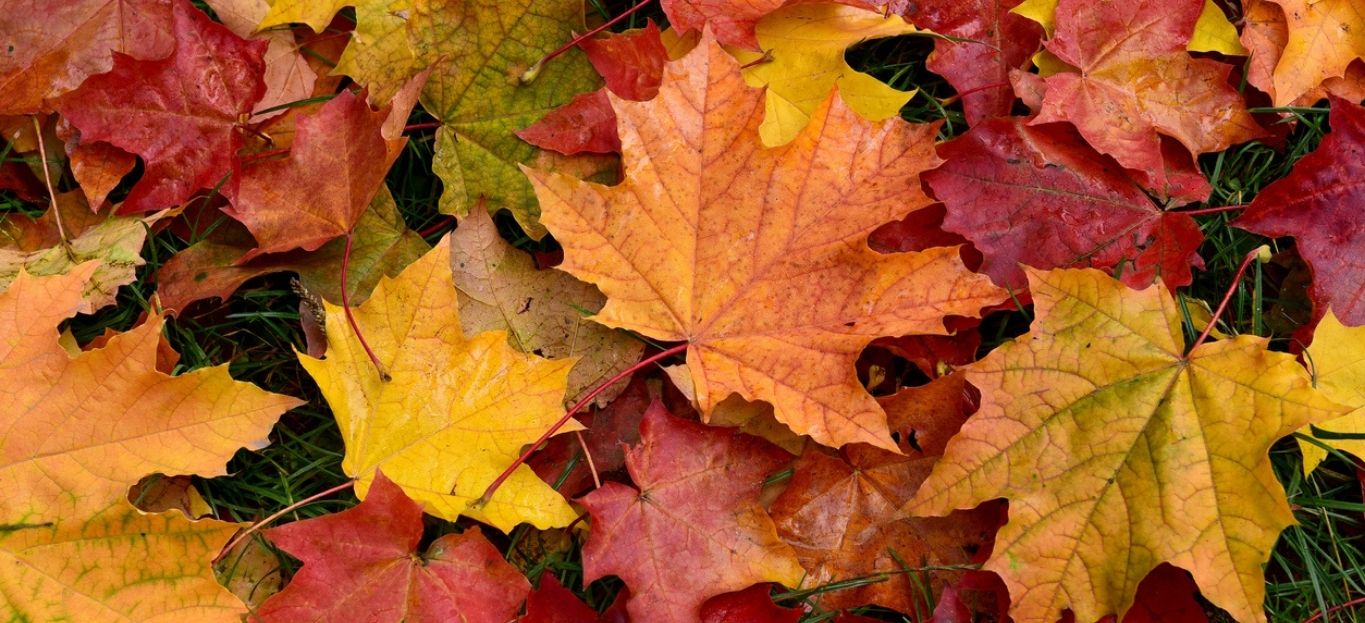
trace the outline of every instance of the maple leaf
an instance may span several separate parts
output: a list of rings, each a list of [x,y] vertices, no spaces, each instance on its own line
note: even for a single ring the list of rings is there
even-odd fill
[[[608,90],[625,99],[640,101],[652,99],[657,93],[662,77],[664,65],[670,60],[668,52],[661,39],[658,27],[653,20],[647,20],[646,27],[613,34],[605,37],[584,39],[579,45],[596,71],[604,78]]]
[[[887,581],[812,596],[812,601],[831,611],[875,603],[907,614],[929,610],[926,591],[937,592],[955,573],[904,572],[910,569],[970,564],[989,547],[1000,514],[993,507],[957,512],[946,518],[905,518],[901,508],[910,500],[948,441],[972,409],[961,373],[937,379],[927,386],[907,389],[881,400],[888,412],[892,428],[900,434],[902,454],[858,445],[846,446],[837,456],[818,446],[809,445],[796,464],[794,474],[770,510],[780,537],[792,546],[807,573],[804,585],[819,586],[841,580],[887,574]]]
[[[423,534],[423,508],[405,496],[400,488],[380,474],[374,479],[366,499],[357,506],[341,512],[273,528],[266,534],[271,541],[304,563],[285,589],[265,602],[252,619],[261,623],[354,620],[376,623],[415,621],[458,621],[470,623],[504,623],[513,619],[531,587],[525,578],[502,558],[501,553],[475,528],[437,538],[423,554],[416,549]]]
[[[885,256],[868,249],[865,237],[878,226],[931,203],[919,188],[919,173],[938,164],[931,145],[936,126],[912,125],[896,119],[878,124],[866,123],[833,96],[815,112],[812,123],[791,143],[780,149],[764,149],[758,136],[763,94],[745,87],[736,62],[706,35],[700,47],[667,69],[658,97],[648,102],[613,101],[620,123],[626,181],[610,188],[555,174],[527,170],[541,200],[545,221],[566,251],[562,269],[597,285],[609,300],[593,320],[665,341],[689,341],[688,364],[703,415],[731,394],[772,403],[778,420],[828,446],[858,441],[893,449],[882,410],[857,380],[853,364],[864,347],[877,336],[945,332],[941,320],[947,314],[970,316],[1005,297],[982,276],[965,271],[955,248]]]
[[[518,351],[552,359],[571,357],[577,361],[569,375],[566,402],[574,403],[604,382],[637,362],[645,344],[640,340],[590,321],[587,315],[601,308],[605,297],[594,287],[558,270],[537,270],[531,257],[506,243],[487,211],[477,210],[462,221],[451,237],[454,283],[459,292],[460,321],[466,336],[494,330],[507,331],[510,343]],[[620,392],[609,390],[598,396],[597,404],[606,404]]]
[[[648,387],[649,381],[641,374],[632,377],[621,392],[604,407],[580,414],[575,418],[587,428],[582,434],[583,444],[572,436],[553,437],[527,461],[544,481],[558,485],[555,489],[569,496],[584,493],[594,486],[593,469],[604,479],[624,480],[625,447],[638,444],[640,421],[648,408],[664,409],[663,404],[655,401]],[[583,458],[584,449],[593,459],[591,468]]]
[[[1345,77],[1349,64],[1358,59],[1365,59],[1365,8],[1353,0],[1265,0],[1282,8],[1287,32],[1278,61],[1273,66],[1273,90],[1266,90],[1273,98],[1276,106],[1287,106],[1331,79]]]
[[[232,380],[224,365],[172,377],[155,370],[162,320],[157,316],[95,350],[71,356],[59,343],[56,326],[83,306],[84,288],[99,266],[88,261],[59,276],[35,277],[22,272],[0,296],[0,368],[6,380],[0,425],[6,432],[0,447],[0,479],[8,492],[0,501],[0,562],[7,571],[0,579],[0,614],[11,620],[147,621],[184,617],[207,621],[236,621],[243,608],[215,583],[206,561],[236,529],[232,523],[187,521],[183,514],[143,515],[126,501],[127,489],[149,472],[222,476],[227,461],[240,446],[261,447],[278,415],[302,402]]]
[[[1365,108],[1349,101],[1332,98],[1330,113],[1330,131],[1315,150],[1297,162],[1290,174],[1270,184],[1258,194],[1246,211],[1232,225],[1265,236],[1294,236],[1299,253],[1312,269],[1313,277],[1310,292],[1318,315],[1330,307],[1342,321],[1351,326],[1365,324],[1365,283],[1361,280],[1359,259],[1365,250],[1365,237],[1361,237],[1359,206],[1365,191]]]
[[[625,462],[636,487],[610,482],[577,500],[592,515],[591,532],[582,552],[585,583],[610,574],[620,577],[632,593],[627,605],[632,620],[677,623],[696,621],[707,598],[767,581],[795,586],[804,574],[790,548],[778,539],[773,523],[758,501],[763,480],[791,459],[789,454],[763,441],[728,429],[717,429],[671,416],[663,409],[648,409],[640,425],[641,443],[627,452]]]
[[[1143,287],[1159,276],[1170,288],[1191,283],[1190,266],[1203,267],[1196,250],[1204,240],[1198,225],[1191,216],[1161,209],[1126,171],[1088,146],[1069,128],[1053,124],[1033,126],[1017,118],[989,119],[938,149],[946,163],[923,176],[933,192],[948,207],[943,228],[969,239],[985,256],[980,270],[1016,292],[1027,286],[1021,264],[1041,268],[1088,266],[1107,269],[1119,266],[1125,283]]]
[[[258,276],[285,271],[297,273],[304,289],[336,304],[342,301],[339,276],[346,240],[334,240],[311,252],[296,250],[288,253],[260,255],[243,260],[258,244],[245,227],[231,220],[213,228],[203,239],[171,257],[158,270],[155,277],[162,306],[172,312],[184,312],[191,302],[212,297],[226,300],[246,281]],[[417,233],[407,229],[389,191],[381,187],[367,210],[362,213],[352,232],[352,247],[347,276],[348,295],[353,305],[363,302],[382,276],[394,276],[428,250],[429,246]]]
[[[113,52],[144,60],[160,59],[170,54],[176,45],[171,26],[171,2],[167,0],[75,0],[53,3],[46,0],[0,0],[0,91],[6,94],[0,102],[0,115],[32,114],[42,111],[51,100],[78,87],[87,77],[109,71],[114,63]]]
[[[761,18],[782,7],[789,0],[661,0],[661,5],[671,25],[682,31],[701,31],[707,28],[719,42],[724,44],[754,50],[761,48],[754,34],[755,26]]]
[[[1312,389],[1309,377],[1290,354],[1266,351],[1267,339],[1248,336],[1199,345],[1186,355],[1178,307],[1162,283],[1137,291],[1095,269],[1042,271],[1028,270],[1036,317],[1029,333],[1003,345],[966,370],[967,380],[981,391],[981,408],[953,439],[908,508],[913,512],[939,515],[1001,497],[1009,500],[1009,517],[984,568],[1002,575],[1014,600],[1010,615],[1017,620],[1054,620],[1068,607],[1082,623],[1129,609],[1142,578],[1163,561],[1190,571],[1205,596],[1244,623],[1263,620],[1264,564],[1281,529],[1294,521],[1267,454],[1271,443],[1312,421],[1321,421],[1346,411]]]
[[[81,142],[79,135],[73,136],[69,124],[62,120],[57,126],[57,135],[64,140],[64,148],[68,157],[68,163],[72,174],[85,196],[90,209],[97,211],[101,209],[110,192],[115,189],[125,176],[133,170],[137,161],[136,157],[107,143],[99,142]]]
[[[146,263],[140,254],[150,224],[156,222],[155,218],[120,217],[109,214],[95,214],[88,208],[80,191],[58,194],[54,207],[37,219],[11,214],[0,220],[0,288],[6,287],[23,271],[36,276],[61,274],[86,261],[99,260],[99,265],[82,288],[83,301],[77,312],[88,313],[115,303],[118,288],[134,281],[136,268]],[[62,224],[60,230],[53,210],[59,211]]]
[[[1010,88],[1010,70],[1027,69],[1032,54],[1038,50],[1043,30],[1033,22],[1010,11],[1022,0],[974,0],[967,2],[956,0],[931,0],[908,3],[901,15],[909,22],[921,28],[962,40],[935,39],[933,53],[925,63],[928,69],[946,78],[955,91],[961,94],[968,125],[975,126],[986,118],[1009,115],[1014,103],[1014,96]]]
[[[914,33],[919,31],[899,16],[843,4],[819,3],[797,3],[780,9],[763,18],[755,29],[763,53],[737,53],[737,58],[746,65],[744,76],[749,85],[767,89],[764,121],[758,130],[765,146],[778,146],[791,142],[809,122],[836,86],[844,103],[855,112],[871,121],[882,121],[895,117],[915,92],[897,90],[869,75],[855,71],[844,58],[845,49],[864,40]]]
[[[393,279],[382,279],[367,302],[353,310],[354,318],[391,380],[382,380],[348,323],[343,309],[326,302],[327,358],[298,357],[317,384],[336,417],[346,449],[342,469],[359,480],[355,490],[363,500],[378,468],[432,514],[452,521],[463,514],[507,531],[524,521],[541,528],[565,526],[577,517],[566,501],[525,466],[520,466],[483,507],[470,507],[492,481],[519,456],[522,446],[535,440],[559,418],[572,359],[546,360],[514,351],[505,332],[490,331],[465,339],[458,314],[458,295],[451,278],[449,237]],[[582,429],[573,423],[561,431]]]
[[[1247,55],[1247,50],[1240,45],[1236,26],[1231,23],[1227,16],[1214,0],[1203,0],[1203,5],[1186,48],[1189,52],[1216,52],[1229,56]],[[1054,32],[1057,20],[1056,16],[1059,0],[1024,0],[1010,11],[1034,21],[1042,26],[1050,37]],[[1191,0],[1175,0],[1188,4]]]
[[[535,146],[570,156],[581,153],[616,153],[620,151],[620,139],[617,133],[617,120],[606,91],[598,90],[577,95],[566,104],[551,111],[534,124],[516,132],[518,137]]]
[[[266,86],[265,92],[252,111],[258,114],[252,120],[260,121],[267,117],[286,113],[280,107],[312,97],[317,75],[300,50],[293,33],[287,30],[256,33],[256,26],[272,8],[268,0],[206,0],[217,17],[233,32],[243,38],[266,41],[268,47],[263,58],[265,65],[263,80]],[[270,109],[276,109],[271,113],[261,113]]]
[[[1227,79],[1232,66],[1207,59],[1193,59],[1185,50],[1200,13],[1199,3],[1189,1],[1172,3],[1159,0],[1136,0],[1132,2],[1089,2],[1081,0],[1058,0],[1056,36],[1045,43],[1046,49],[1075,70],[1047,76],[1040,113],[1031,123],[1070,122],[1091,145],[1126,167],[1157,177],[1162,169],[1161,136],[1169,136],[1195,155],[1225,149],[1231,145],[1264,135],[1247,111],[1243,100]]]
[[[364,98],[343,90],[315,114],[299,118],[289,158],[244,165],[240,174],[232,176],[225,191],[234,206],[223,211],[246,225],[259,243],[259,248],[247,255],[247,259],[259,253],[276,253],[298,248],[308,251],[316,250],[328,241],[350,233],[383,184],[388,169],[406,144],[406,139],[385,139],[380,130],[389,115],[389,110],[372,111]]]
[[[703,605],[701,613],[701,623],[797,623],[802,617],[804,613],[800,607],[781,607],[775,604],[770,595],[770,584],[757,584],[741,591],[720,595],[710,599]]]
[[[625,608],[626,599],[629,594],[628,589],[622,589],[607,610],[600,614],[585,604],[572,592],[564,588],[553,574],[547,573],[542,575],[538,589],[532,592],[526,603],[526,614],[515,621],[519,623],[630,623]]]
[[[1354,409],[1340,418],[1313,425],[1313,430],[1336,434],[1325,439],[1319,438],[1320,442],[1357,456],[1365,456],[1365,439],[1349,438],[1365,431],[1365,363],[1359,355],[1365,347],[1365,328],[1345,326],[1330,308],[1316,325],[1311,345],[1307,348],[1305,360],[1309,362],[1318,387],[1327,398]],[[1299,445],[1303,455],[1303,466],[1305,474],[1314,470],[1327,455],[1327,451],[1312,441],[1300,440]],[[1314,436],[1314,431],[1306,430],[1301,432]]]
[[[215,187],[231,169],[233,158],[242,141],[237,126],[239,118],[248,114],[264,92],[263,79],[265,42],[246,42],[193,7],[187,0],[173,0],[175,51],[169,58],[147,62],[116,54],[112,71],[87,78],[80,88],[64,96],[58,107],[61,114],[81,132],[83,141],[102,141],[143,158],[146,166],[142,178],[132,187],[119,213],[139,213],[177,205],[199,189]]]
[[[367,0],[306,7],[301,3],[286,2],[274,7],[260,28],[303,18],[318,31],[325,11],[356,3],[357,29],[336,69],[370,88],[372,100],[386,101],[397,89],[399,83],[425,67],[433,70],[420,99],[424,108],[442,123],[436,134],[436,153],[432,168],[445,185],[439,205],[441,212],[463,216],[483,198],[489,210],[509,209],[527,233],[538,240],[545,232],[537,219],[539,212],[535,197],[516,165],[534,160],[537,150],[513,134],[571,99],[575,94],[595,89],[601,82],[581,51],[573,50],[553,60],[552,71],[523,77],[530,68],[584,25],[582,0],[424,0]]]

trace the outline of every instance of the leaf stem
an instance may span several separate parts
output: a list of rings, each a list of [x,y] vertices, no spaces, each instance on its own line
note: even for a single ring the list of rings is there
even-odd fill
[[[1190,352],[1198,348],[1208,337],[1236,291],[1240,282],[1251,262],[1259,257],[1263,252],[1263,247],[1258,247],[1247,254],[1241,263],[1230,285],[1218,307],[1212,313],[1206,326],[1190,348]]]
[[[1219,206],[1192,210],[1182,211],[1175,211],[1171,213],[1194,216],[1221,213],[1239,210],[1247,208],[1251,204],[1233,204],[1235,205]]]
[[[1309,618],[1304,621],[1304,623],[1315,623],[1320,620],[1324,619],[1326,614],[1332,614],[1350,607],[1365,604],[1365,597],[1361,597],[1350,600],[1344,603],[1335,605],[1325,610],[1321,610]]]
[[[353,232],[348,232],[346,236],[346,243],[342,259],[340,280],[342,304],[347,321],[360,344],[376,368],[382,381],[387,382],[391,380],[391,376],[368,344],[352,313],[347,284],[347,278],[353,243]]]
[[[650,4],[651,0],[642,0],[629,9],[601,25],[581,35],[576,36],[566,44],[544,56],[521,75],[520,79],[521,83],[529,83],[535,79],[545,64],[579,45],[582,41],[590,38],[616,24]]]
[[[443,126],[442,122],[436,121],[432,122],[419,123],[406,125],[403,129],[403,133],[407,133],[422,130],[435,129]]]
[[[317,500],[354,487],[356,480],[349,480],[343,483],[314,494],[290,504],[267,517],[255,523],[240,533],[221,549],[218,555],[213,562],[217,563],[224,556],[247,538],[285,515]]]
[[[32,118],[40,153],[45,183],[49,194],[49,207],[54,219],[62,246],[68,258],[74,261],[75,257],[65,231],[57,201],[55,190],[51,178],[42,127],[36,114]]]
[[[599,385],[565,412],[565,414],[533,443],[490,484],[479,498],[472,502],[470,506],[479,507],[486,505],[494,493],[510,476],[518,468],[552,436],[568,422],[570,418],[593,401],[596,397],[616,383],[629,377],[637,371],[664,359],[686,351],[689,345],[685,343],[667,349],[645,359],[622,371]]]
[[[592,456],[581,430],[574,432],[578,442],[584,454],[591,475],[594,483],[594,489],[601,487],[601,481]]]

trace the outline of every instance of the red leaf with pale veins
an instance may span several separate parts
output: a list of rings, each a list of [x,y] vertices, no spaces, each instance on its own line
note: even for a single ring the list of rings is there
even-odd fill
[[[314,621],[352,621],[375,623],[413,621],[461,621],[471,623],[504,623],[513,619],[530,589],[528,581],[475,529],[440,537],[423,553],[416,552],[423,530],[423,509],[382,475],[377,476],[364,501],[352,509],[271,529],[266,534],[276,545],[303,561],[304,565],[284,590],[264,602],[252,620],[260,623]]]
[[[755,50],[760,49],[754,31],[755,24],[766,15],[785,5],[811,1],[807,0],[661,0],[661,6],[672,26],[680,32],[697,31],[708,28],[717,40],[724,44]],[[887,3],[874,0],[827,0],[828,2],[864,8],[870,10],[883,8]]]
[[[1329,306],[1343,323],[1353,326],[1365,324],[1365,246],[1365,219],[1360,208],[1365,204],[1365,108],[1349,101],[1331,98],[1330,131],[1315,151],[1298,161],[1289,175],[1267,186],[1255,199],[1243,215],[1233,222],[1234,226],[1265,236],[1292,236],[1296,240],[1299,254],[1307,261],[1313,272],[1311,295],[1314,302],[1314,318],[1320,317]]]
[[[1079,72],[1063,72],[1047,77],[1040,114],[1032,123],[1071,122],[1098,151],[1109,155],[1126,168],[1143,171],[1159,180],[1163,166],[1160,136],[1172,137],[1195,155],[1223,149],[1265,135],[1246,110],[1245,102],[1227,79],[1233,66],[1208,59],[1194,59],[1185,50],[1204,3],[1193,0],[1138,0],[1102,2],[1087,0],[1058,0],[1055,37],[1045,44],[1047,49]]]
[[[988,120],[957,139],[939,147],[946,164],[923,175],[935,195],[948,206],[943,229],[966,236],[986,257],[980,269],[998,283],[1020,291],[1028,286],[1019,263],[1040,268],[1089,266],[1108,269],[1123,264],[1122,280],[1136,287],[1148,286],[1158,274],[1170,288],[1191,283],[1190,266],[1203,266],[1196,252],[1204,237],[1191,216],[1160,210],[1127,172],[1083,143],[1075,133],[1060,125],[1035,126],[1014,118]]]
[[[651,99],[657,94],[662,78],[663,68],[668,60],[668,53],[662,42],[658,26],[649,19],[645,28],[612,34],[604,38],[590,38],[581,42],[580,46],[596,70],[605,80],[607,89],[618,96],[628,100],[641,101]]]
[[[632,592],[627,608],[633,620],[663,623],[694,623],[706,599],[768,581],[795,586],[804,575],[790,548],[779,540],[772,521],[759,503],[762,481],[792,458],[787,453],[766,442],[730,429],[715,428],[673,417],[661,409],[650,409],[641,423],[641,443],[626,453],[627,467],[637,488],[610,482],[577,501],[592,515],[591,533],[583,549],[584,582],[616,574]]]
[[[31,114],[43,110],[48,101],[77,88],[91,75],[107,72],[113,67],[113,52],[137,59],[152,60],[167,57],[175,47],[170,0],[0,0],[0,94],[0,115]]]
[[[233,177],[225,193],[233,204],[223,211],[246,225],[260,246],[241,261],[263,253],[275,253],[300,248],[306,251],[315,250],[330,240],[351,232],[383,183],[387,171],[406,143],[406,139],[386,140],[380,132],[389,114],[388,110],[372,111],[363,97],[344,90],[314,114],[299,119],[289,158],[242,165],[241,174]]]
[[[959,374],[938,379],[926,386],[907,389],[880,401],[899,440],[901,455],[862,444],[852,444],[835,453],[811,443],[796,464],[792,479],[770,508],[780,536],[795,549],[807,573],[804,584],[814,586],[882,573],[889,574],[886,581],[812,596],[811,601],[829,610],[876,604],[912,615],[930,611],[923,594],[926,587],[937,593],[959,574],[949,571],[917,572],[914,577],[902,572],[905,565],[913,568],[961,565],[979,561],[989,550],[995,531],[1002,522],[998,506],[989,505],[939,518],[907,518],[900,510],[927,477],[949,439],[966,419],[971,407],[964,378]]]
[[[803,615],[802,609],[781,607],[774,603],[770,595],[770,585],[765,583],[752,586],[742,591],[724,594],[712,598],[703,605],[701,623],[797,623]]]
[[[1022,0],[919,0],[898,8],[905,19],[919,27],[944,35],[960,38],[966,41],[935,40],[935,49],[927,62],[927,68],[945,78],[962,97],[968,123],[973,126],[986,118],[1009,115],[1015,100],[1009,77],[1010,69],[1028,69],[1032,54],[1038,50],[1044,32],[1036,22],[1011,12]]]
[[[572,156],[583,152],[596,153],[616,153],[620,151],[621,145],[617,129],[617,120],[605,89],[594,91],[577,95],[568,103],[548,113],[538,121],[525,129],[516,132],[517,136],[535,146]]]
[[[246,42],[193,7],[187,0],[176,0],[173,7],[176,50],[169,58],[147,62],[116,53],[112,71],[92,77],[60,101],[59,110],[81,133],[83,141],[104,141],[144,159],[146,167],[142,178],[131,190],[119,213],[127,214],[146,212],[180,204],[197,190],[216,186],[231,169],[242,140],[236,122],[250,112],[265,90],[263,81],[265,42]]]

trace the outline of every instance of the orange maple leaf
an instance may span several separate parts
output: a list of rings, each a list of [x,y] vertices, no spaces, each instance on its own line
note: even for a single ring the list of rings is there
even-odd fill
[[[1004,300],[1004,294],[984,277],[965,270],[954,247],[885,256],[869,249],[866,236],[875,228],[932,203],[920,188],[919,173],[940,163],[932,148],[937,125],[913,125],[897,119],[874,124],[861,119],[833,95],[816,111],[809,125],[790,144],[771,149],[761,146],[758,128],[764,117],[763,91],[746,87],[737,63],[707,34],[697,50],[667,67],[658,97],[645,103],[612,99],[619,121],[626,181],[610,188],[561,175],[528,170],[543,209],[542,221],[565,247],[564,270],[599,286],[609,300],[595,320],[661,340],[689,342],[688,361],[699,405],[705,415],[731,394],[772,403],[778,420],[828,446],[860,441],[893,450],[884,412],[858,382],[853,363],[866,344],[880,336],[944,332],[945,315],[976,316],[981,308]]]

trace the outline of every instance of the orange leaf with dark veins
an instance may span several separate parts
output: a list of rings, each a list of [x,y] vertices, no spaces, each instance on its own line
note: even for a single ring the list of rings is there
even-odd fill
[[[1089,147],[1070,128],[1054,125],[1028,125],[1016,118],[988,120],[938,149],[946,164],[923,175],[934,194],[948,206],[943,228],[968,238],[985,256],[981,269],[999,284],[1021,291],[1028,286],[1020,264],[1043,269],[1084,266],[1108,269],[1121,266],[1122,280],[1137,287],[1148,285],[1157,275],[1171,288],[1191,283],[1190,266],[1203,267],[1197,251],[1204,238],[1192,217],[1158,207],[1129,173]]]
[[[400,488],[379,474],[362,503],[349,510],[273,528],[266,534],[277,546],[303,561],[303,567],[283,590],[266,601],[251,620],[257,623],[288,622],[363,621],[367,623],[394,623],[420,621],[460,621],[468,623],[504,623],[513,619],[531,587],[527,581],[475,527],[437,538],[424,553],[416,551],[423,534],[423,513],[421,506],[406,497]]]
[[[263,81],[265,42],[247,42],[207,17],[186,0],[176,0],[173,7],[176,50],[170,57],[150,62],[115,53],[113,71],[91,77],[61,100],[58,111],[81,132],[82,142],[103,141],[128,152],[142,156],[146,166],[141,180],[133,186],[119,212],[125,214],[147,212],[180,204],[197,190],[216,186],[230,171],[242,142],[238,121],[250,112],[265,90]]]
[[[528,171],[542,206],[542,221],[564,248],[562,269],[600,287],[608,304],[593,319],[608,326],[632,330],[660,341],[688,341],[687,365],[704,418],[732,394],[773,404],[776,419],[823,444],[837,446],[856,441],[893,448],[882,410],[857,379],[854,363],[866,345],[881,335],[945,334],[944,316],[978,316],[981,309],[1007,299],[986,277],[966,270],[955,248],[939,248],[917,253],[879,254],[867,246],[872,230],[932,203],[920,188],[920,173],[940,163],[932,148],[936,125],[913,125],[897,119],[874,123],[858,117],[836,95],[826,99],[795,139],[779,148],[764,148],[758,132],[764,116],[764,92],[746,86],[736,61],[706,34],[697,49],[667,67],[658,97],[644,103],[613,99],[623,146],[624,183],[610,188],[559,174]]]
[[[1257,196],[1248,210],[1232,225],[1265,236],[1292,236],[1296,240],[1298,253],[1308,262],[1313,274],[1311,290],[1315,318],[1321,317],[1328,307],[1348,326],[1365,325],[1365,230],[1361,207],[1365,199],[1365,108],[1347,100],[1331,98],[1330,131],[1315,151],[1298,161],[1289,175],[1269,185]]]
[[[807,445],[786,488],[772,505],[771,512],[780,537],[794,548],[807,573],[803,585],[812,586],[886,573],[886,581],[811,596],[811,602],[831,610],[875,604],[920,617],[932,609],[932,600],[926,600],[927,592],[937,593],[959,573],[948,571],[904,571],[910,569],[970,564],[986,554],[1002,517],[999,506],[989,505],[939,518],[907,518],[900,508],[911,499],[941,453],[947,441],[974,408],[961,373],[881,399],[888,412],[892,429],[899,435],[902,455],[860,444],[847,446],[836,453],[812,444]]]
[[[1032,123],[1070,122],[1092,146],[1129,168],[1158,177],[1163,167],[1161,136],[1177,139],[1193,156],[1218,150],[1265,135],[1246,109],[1244,100],[1227,80],[1232,66],[1209,59],[1195,59],[1185,50],[1204,4],[1195,0],[1138,0],[1095,2],[1088,0],[1058,0],[1055,37],[1044,44],[1049,52],[1076,69],[1047,76],[1040,114]]]
[[[167,57],[175,47],[170,0],[0,0],[0,94],[0,115],[32,114],[43,110],[51,100],[78,87],[89,76],[110,71],[114,52],[137,59],[152,60]]]
[[[779,540],[772,521],[758,501],[764,479],[792,458],[778,447],[731,429],[713,428],[671,416],[663,409],[648,409],[641,425],[641,443],[627,451],[626,463],[636,487],[610,482],[577,501],[592,515],[591,532],[582,552],[585,583],[609,575],[620,576],[632,593],[627,607],[633,620],[660,623],[695,623],[707,598],[766,581],[796,586],[804,574],[790,547]]]
[[[1009,76],[1011,70],[1029,68],[1031,55],[1038,50],[1043,32],[1037,23],[1010,11],[1022,0],[921,0],[896,7],[905,19],[918,27],[962,40],[934,39],[935,50],[926,63],[927,68],[945,78],[962,97],[967,121],[972,127],[985,119],[1009,114],[1015,102]]]
[[[233,205],[223,211],[246,225],[260,245],[241,261],[260,254],[282,252],[298,248],[308,251],[316,250],[328,241],[350,233],[382,185],[389,168],[406,144],[406,138],[386,139],[380,131],[389,115],[389,110],[372,111],[363,96],[343,90],[314,114],[297,120],[295,138],[288,158],[241,165],[242,172],[231,179],[225,191]]]

